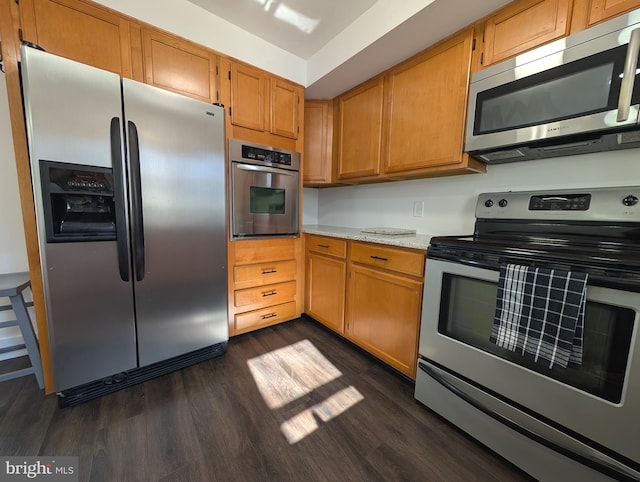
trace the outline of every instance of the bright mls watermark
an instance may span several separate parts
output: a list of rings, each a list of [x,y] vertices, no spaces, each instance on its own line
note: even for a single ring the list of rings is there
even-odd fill
[[[62,456],[58,457],[52,456],[8,457],[0,456],[0,482],[29,481],[72,482],[78,482],[78,456]]]

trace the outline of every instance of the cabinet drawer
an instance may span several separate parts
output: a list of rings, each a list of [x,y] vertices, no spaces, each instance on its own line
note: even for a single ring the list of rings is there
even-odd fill
[[[346,258],[347,246],[347,241],[342,239],[315,235],[306,235],[306,246],[307,250],[342,258]]]
[[[352,242],[351,253],[350,259],[353,262],[365,264],[420,277],[424,276],[424,255],[422,252],[389,247],[366,243]]]
[[[234,291],[234,299],[235,307],[245,310],[251,310],[279,304],[295,300],[296,292],[296,281],[290,281],[288,282],[280,283],[250,288],[238,290]]]
[[[290,260],[286,261],[276,261],[257,264],[234,266],[234,282],[237,284],[245,283],[253,285],[262,285],[291,280],[295,279],[297,264],[295,260]]]
[[[235,265],[260,263],[267,261],[292,260],[296,257],[295,246],[296,238],[279,238],[277,239],[261,239],[236,241],[231,243],[235,252]]]
[[[235,333],[237,334],[272,325],[283,321],[287,321],[295,318],[296,312],[296,302],[290,302],[282,304],[235,315],[234,321],[235,325]]]

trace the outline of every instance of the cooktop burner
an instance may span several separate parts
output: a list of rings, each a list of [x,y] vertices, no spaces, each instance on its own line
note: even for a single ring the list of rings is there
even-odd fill
[[[526,264],[570,270],[579,270],[589,273],[592,280],[606,278],[608,287],[613,279],[637,284],[640,291],[640,187],[576,189],[571,190],[491,193],[480,194],[477,201],[475,230],[473,235],[433,237],[427,253],[428,257],[493,267],[511,263]]]

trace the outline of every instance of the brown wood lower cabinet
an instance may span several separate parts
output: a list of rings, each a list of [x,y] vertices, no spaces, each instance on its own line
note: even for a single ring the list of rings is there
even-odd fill
[[[296,278],[303,262],[298,263],[300,239],[288,238],[260,239],[229,242],[229,331],[231,336],[262,328],[299,317],[302,310],[301,296],[297,293],[303,288]]]
[[[306,235],[306,284],[305,297],[306,303],[305,312],[338,333],[344,334],[344,317],[347,264],[346,260],[347,250],[347,241],[339,239],[318,236]]]
[[[306,235],[306,269],[305,310],[307,314],[361,347],[404,374],[415,380],[418,338],[420,324],[425,260],[424,251],[356,241],[350,241],[314,235]]]

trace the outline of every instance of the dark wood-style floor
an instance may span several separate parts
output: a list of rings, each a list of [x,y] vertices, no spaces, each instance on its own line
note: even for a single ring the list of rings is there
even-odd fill
[[[231,339],[226,355],[71,408],[59,409],[55,396],[44,396],[32,375],[0,384],[0,455],[79,455],[79,473],[81,481],[397,481],[527,481],[527,477],[413,400],[413,384],[311,320],[305,318]]]

